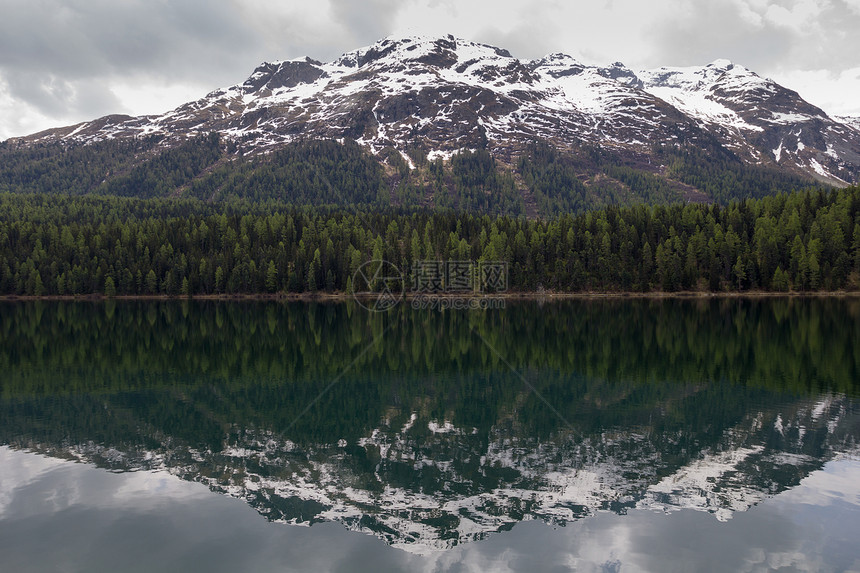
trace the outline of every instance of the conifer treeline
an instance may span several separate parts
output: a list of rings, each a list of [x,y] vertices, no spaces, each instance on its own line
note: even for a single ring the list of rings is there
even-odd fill
[[[491,217],[448,211],[346,210],[296,207],[278,203],[248,203],[233,201],[212,204],[193,200],[145,199],[0,194],[0,294],[59,295],[102,293],[107,295],[194,294],[347,291],[355,271],[366,261],[384,259],[408,272],[416,261],[508,261],[511,290],[526,291],[543,288],[561,291],[742,291],[753,289],[776,291],[854,290],[860,287],[860,188],[803,192],[732,203],[728,206],[698,205],[612,207],[578,216],[566,215],[544,221],[506,216]]]

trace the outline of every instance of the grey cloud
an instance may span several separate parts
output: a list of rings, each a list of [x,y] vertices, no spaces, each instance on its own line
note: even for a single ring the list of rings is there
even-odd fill
[[[369,0],[365,2],[357,2],[353,0],[330,0],[331,10],[334,19],[358,42],[364,44],[371,43],[390,34],[397,14],[407,4],[401,0]]]
[[[515,13],[517,16],[516,25],[505,31],[493,26],[484,27],[474,39],[492,45],[504,48],[520,59],[533,59],[542,57],[553,52],[563,51],[558,41],[567,35],[559,16],[562,11],[554,0],[542,0],[518,5],[514,1],[499,5],[499,9]]]
[[[857,54],[860,50],[860,39],[855,32],[860,24],[860,15],[852,11],[845,2],[838,0],[825,4],[817,17],[809,19],[797,27],[782,25],[764,18],[759,25],[751,23],[743,17],[738,3],[726,0],[686,4],[677,17],[658,24],[647,36],[655,47],[652,56],[654,65],[700,65],[718,58],[728,58],[757,71],[764,71],[785,67],[797,69],[826,69],[837,71],[858,66]],[[770,3],[791,8],[793,2]]]
[[[33,106],[45,115],[59,117],[69,114],[85,117],[94,117],[108,113],[117,113],[125,111],[123,105],[111,91],[108,85],[103,80],[67,80],[57,75],[15,70],[4,75],[5,82],[11,94]]]
[[[514,56],[521,59],[533,59],[542,57],[550,53],[560,51],[558,45],[552,41],[552,35],[541,32],[536,25],[524,24],[512,30],[504,32],[494,28],[488,28],[483,30],[476,35],[475,40],[491,45],[506,49]]]
[[[807,43],[802,50],[796,50],[792,55],[802,69],[828,69],[834,72],[839,72],[860,66],[860,36],[857,32],[860,27],[860,9],[852,7],[842,0],[834,0],[822,14],[817,26],[820,41]]]
[[[63,113],[68,107],[68,103],[74,95],[74,90],[68,82],[58,78],[39,73],[18,71],[5,74],[6,84],[11,94],[26,101],[44,113],[51,115]]]
[[[691,3],[684,16],[657,25],[648,36],[655,46],[653,65],[701,65],[719,58],[728,58],[753,69],[768,67],[783,57],[797,40],[796,36],[786,29],[770,27],[760,28],[744,20],[735,4],[720,0],[712,2]]]
[[[205,2],[201,0],[156,2],[94,0],[70,2],[59,0],[41,0],[34,11],[33,3],[13,0],[3,10],[4,14],[0,28],[0,65],[77,76],[105,73],[109,71],[123,73],[156,69],[168,72],[177,66],[187,73],[210,73],[223,66],[224,60],[234,60],[239,54],[253,49],[257,43],[251,29],[243,25],[233,4],[222,2]]]
[[[82,1],[42,0],[37,2],[13,0],[5,2],[0,23],[0,71],[8,84],[11,96],[28,102],[42,113],[51,117],[61,117],[82,113],[97,115],[122,108],[108,88],[109,79],[116,77],[145,76],[173,81],[198,82],[216,85],[237,80],[234,69],[238,66],[248,68],[248,55],[259,44],[251,30],[243,26],[231,3],[169,0],[165,2],[92,0]]]

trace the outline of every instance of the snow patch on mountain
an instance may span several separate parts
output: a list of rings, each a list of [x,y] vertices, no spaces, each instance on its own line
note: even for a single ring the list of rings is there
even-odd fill
[[[838,116],[834,118],[834,119],[860,132],[860,116]]]
[[[742,66],[737,66],[726,60],[718,60],[704,67],[668,68],[664,67],[657,70],[645,70],[638,73],[644,84],[645,90],[666,101],[691,116],[706,123],[713,124],[737,130],[762,131],[760,127],[747,122],[734,110],[729,107],[716,95],[718,90],[727,93],[729,99],[740,100],[745,93],[756,91],[773,92],[773,86]]]

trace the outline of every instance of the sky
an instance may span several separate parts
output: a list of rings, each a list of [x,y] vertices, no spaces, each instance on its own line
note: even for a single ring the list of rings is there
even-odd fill
[[[387,36],[447,34],[508,49],[516,58],[533,59],[555,52],[564,52],[586,63],[605,65],[619,60],[634,69],[702,65],[724,57],[795,90],[831,115],[860,115],[860,0],[529,0],[313,0],[0,0],[0,140],[118,113],[133,115],[162,113],[220,87],[242,83],[261,62],[308,56],[324,62]]]

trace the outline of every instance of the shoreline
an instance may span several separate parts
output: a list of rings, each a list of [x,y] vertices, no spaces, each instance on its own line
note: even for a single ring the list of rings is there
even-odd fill
[[[744,298],[860,298],[860,291],[821,291],[797,292],[743,291],[710,292],[692,291],[664,292],[660,291],[640,292],[589,291],[583,292],[544,292],[530,291],[526,292],[483,293],[405,293],[401,300],[413,300],[425,297],[429,299],[496,299],[529,301],[608,299],[721,299]],[[64,301],[69,302],[140,301],[213,301],[236,302],[250,301],[315,302],[342,302],[355,299],[368,300],[380,296],[374,293],[363,293],[351,294],[339,292],[333,293],[279,293],[183,295],[120,295],[109,297],[99,293],[82,295],[0,295],[0,302]]]

